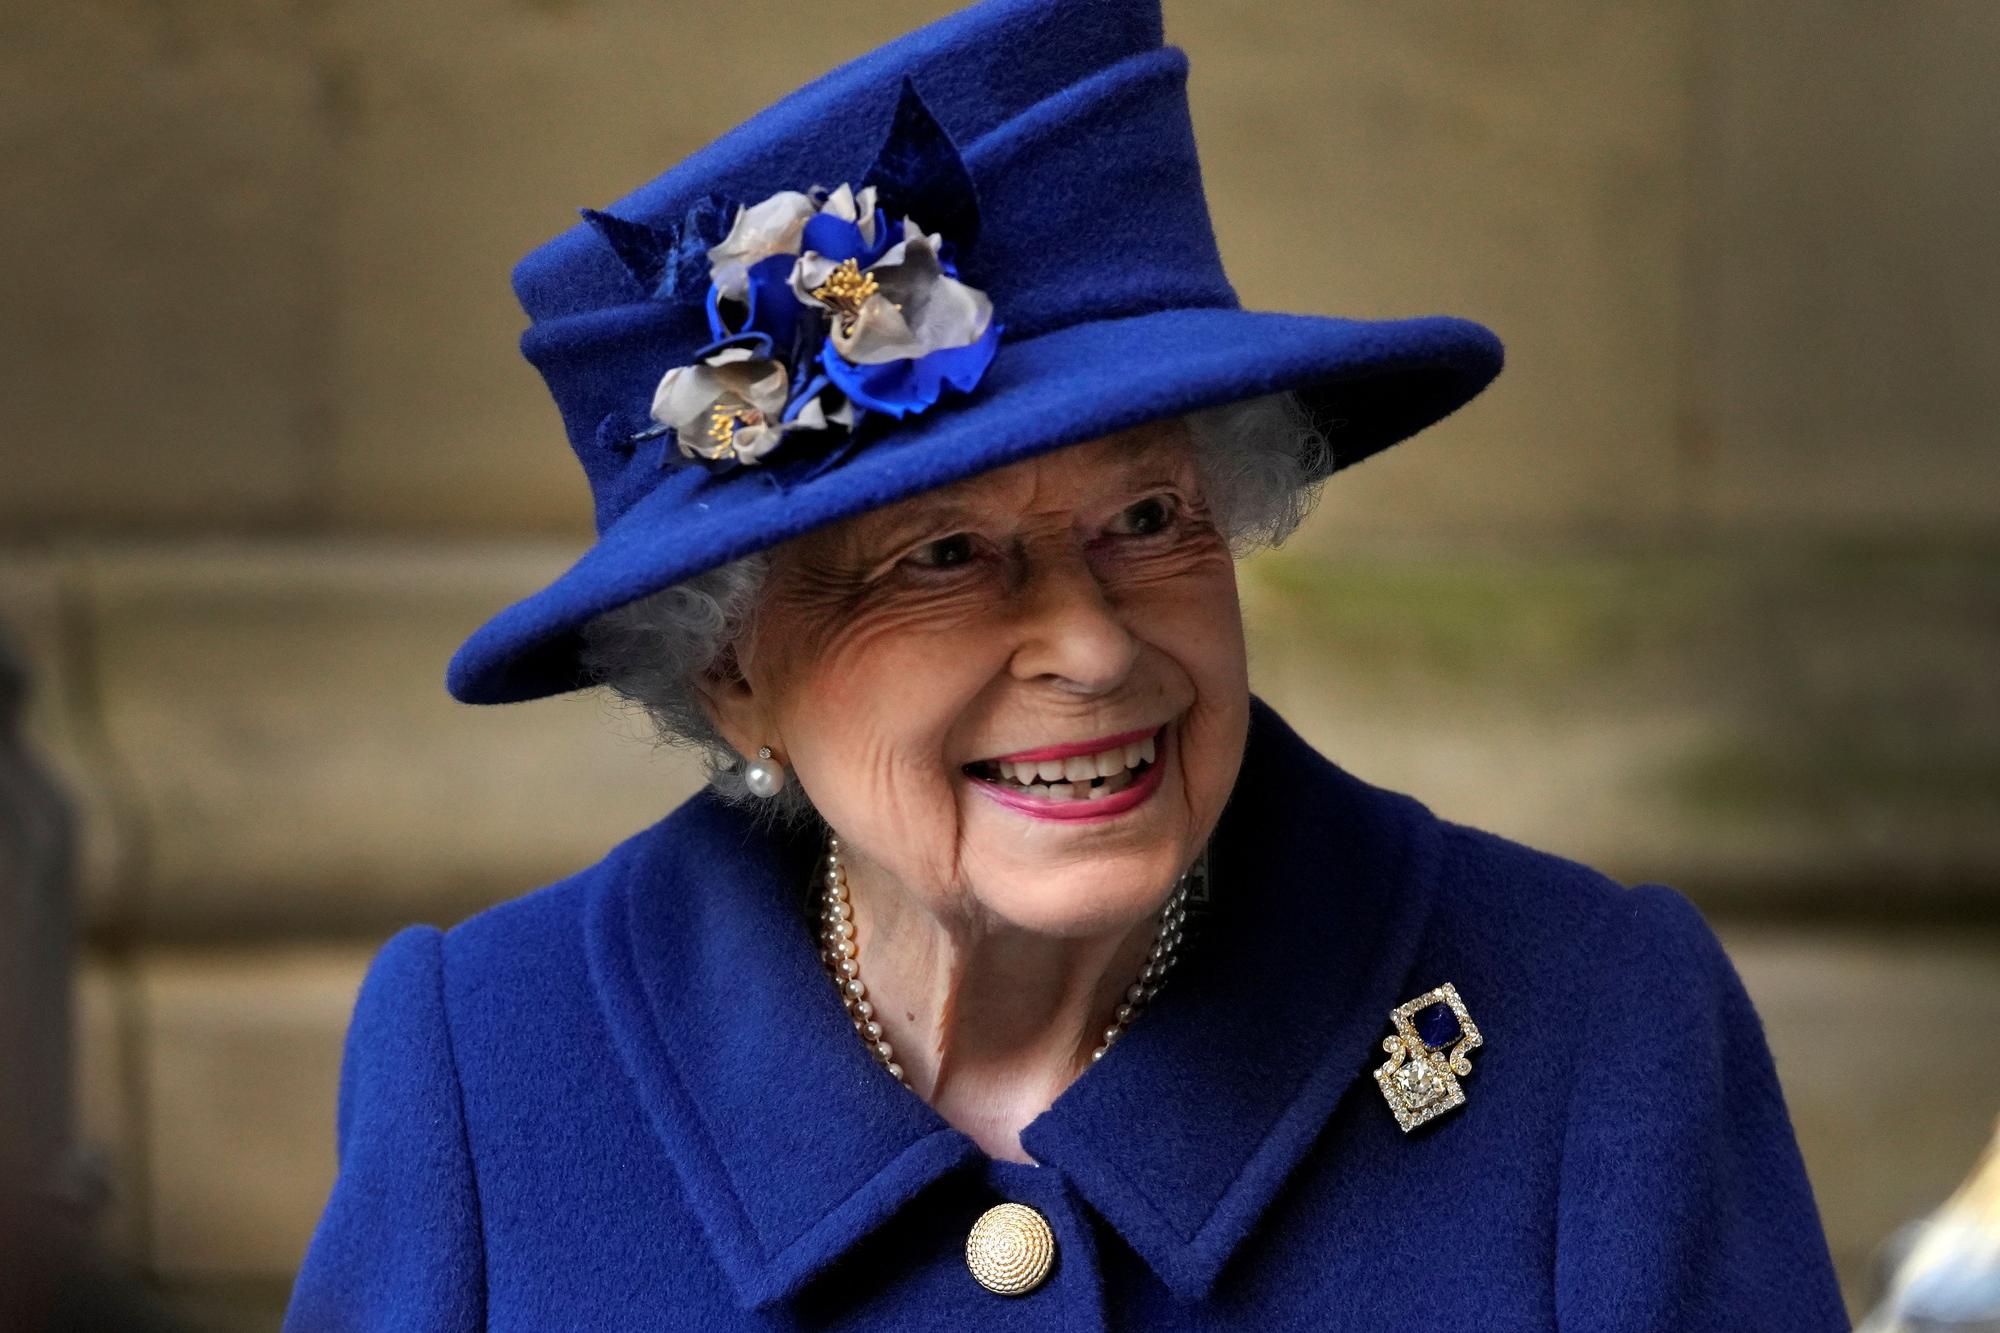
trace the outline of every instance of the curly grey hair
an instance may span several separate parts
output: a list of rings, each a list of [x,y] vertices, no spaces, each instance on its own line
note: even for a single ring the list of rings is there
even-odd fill
[[[757,804],[763,812],[781,821],[801,818],[812,812],[809,799],[795,781],[770,801],[757,801],[744,786],[743,761],[722,737],[704,705],[699,679],[722,662],[751,624],[769,566],[769,555],[759,552],[593,618],[584,628],[584,663],[592,678],[644,712],[662,743],[691,747],[701,756],[712,788],[729,799]],[[1330,461],[1330,447],[1293,394],[1277,394],[1197,412],[1186,417],[1213,516],[1237,558],[1283,543],[1311,510]]]

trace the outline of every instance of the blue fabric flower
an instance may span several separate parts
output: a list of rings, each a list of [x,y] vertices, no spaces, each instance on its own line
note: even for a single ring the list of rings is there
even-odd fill
[[[940,400],[947,388],[967,394],[977,387],[996,353],[1002,328],[991,322],[975,342],[960,347],[946,348],[918,357],[871,363],[852,363],[830,348],[824,356],[825,375],[858,408],[883,413],[900,419],[926,411]]]
[[[789,280],[797,259],[787,253],[764,258],[745,269],[736,296],[725,295],[721,284],[710,285],[707,307],[711,336],[719,342],[749,335],[761,336],[769,341],[768,353],[789,361],[797,354],[799,339],[821,333],[817,328],[802,328],[810,314],[794,296]]]

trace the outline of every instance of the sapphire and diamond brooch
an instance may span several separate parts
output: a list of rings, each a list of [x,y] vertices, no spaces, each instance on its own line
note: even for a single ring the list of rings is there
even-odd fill
[[[1405,1133],[1464,1103],[1465,1096],[1459,1080],[1473,1071],[1467,1052],[1482,1045],[1480,1034],[1453,985],[1448,982],[1400,1005],[1389,1014],[1396,1033],[1384,1039],[1382,1048],[1391,1058],[1374,1071],[1374,1077],[1398,1124]]]

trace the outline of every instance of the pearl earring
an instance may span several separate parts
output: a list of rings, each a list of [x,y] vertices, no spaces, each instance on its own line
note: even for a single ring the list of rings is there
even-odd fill
[[[745,785],[753,795],[762,799],[772,798],[783,789],[787,781],[786,771],[783,765],[774,761],[772,749],[768,746],[759,748],[757,759],[746,767],[744,774]]]

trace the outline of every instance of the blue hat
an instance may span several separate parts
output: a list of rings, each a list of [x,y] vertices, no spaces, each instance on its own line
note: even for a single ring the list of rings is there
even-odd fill
[[[1295,390],[1332,445],[1329,473],[1372,455],[1460,408],[1499,372],[1502,348],[1484,327],[1454,318],[1364,321],[1244,311],[1222,268],[1208,214],[1185,93],[1186,57],[1164,44],[1159,0],[986,0],[827,74],[525,257],[514,287],[531,320],[522,349],[547,380],[593,492],[599,540],[553,584],[495,616],[458,650],[447,687],[467,703],[518,701],[584,687],[580,630],[594,616],[827,523],[1038,454],[1144,423],[1281,390]]]

